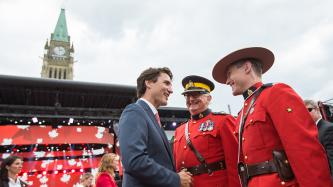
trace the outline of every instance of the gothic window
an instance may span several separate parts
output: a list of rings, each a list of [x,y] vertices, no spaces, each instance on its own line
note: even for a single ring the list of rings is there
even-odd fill
[[[59,69],[59,73],[58,78],[61,79],[62,77],[61,78],[61,73],[62,71],[61,70],[63,69]]]
[[[50,67],[49,70],[49,78],[52,78],[52,67]]]
[[[55,68],[54,73],[54,78],[57,78],[57,68]]]

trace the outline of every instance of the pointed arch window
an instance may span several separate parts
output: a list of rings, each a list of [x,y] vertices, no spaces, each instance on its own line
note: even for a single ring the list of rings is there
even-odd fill
[[[58,79],[62,79],[61,73],[62,75],[62,69],[59,69]]]
[[[52,67],[50,67],[49,70],[49,76],[47,77],[52,78]]]
[[[57,68],[55,68],[54,73],[54,78],[57,78]]]
[[[66,79],[66,69],[64,69],[64,73],[63,76],[64,74],[64,79]]]

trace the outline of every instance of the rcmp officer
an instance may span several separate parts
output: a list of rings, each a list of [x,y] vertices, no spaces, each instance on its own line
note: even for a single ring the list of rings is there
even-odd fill
[[[185,96],[187,107],[191,115],[191,119],[177,128],[175,133],[174,144],[174,156],[176,164],[176,170],[179,171],[185,169],[193,175],[193,187],[240,187],[239,179],[237,175],[237,140],[233,133],[235,129],[235,119],[230,115],[219,113],[212,113],[208,106],[212,98],[210,93],[214,88],[214,84],[209,80],[203,77],[191,75],[184,78],[182,82],[185,90],[182,94]]]
[[[233,95],[243,95],[244,99],[243,107],[237,118],[237,128],[239,144],[238,162],[238,170],[243,186],[257,187],[299,186],[304,187],[333,187],[330,177],[328,163],[324,150],[317,139],[317,130],[302,100],[291,87],[283,83],[271,84],[263,84],[261,80],[261,75],[267,71],[273,64],[274,60],[274,56],[272,52],[265,48],[255,47],[238,50],[221,59],[215,66],[213,70],[213,76],[216,81],[231,86]]]

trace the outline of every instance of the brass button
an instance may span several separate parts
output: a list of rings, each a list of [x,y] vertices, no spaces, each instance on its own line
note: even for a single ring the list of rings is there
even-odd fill
[[[243,105],[247,106],[249,104],[246,103]]]
[[[250,123],[252,124],[253,123],[253,119],[250,119]]]
[[[184,163],[186,162],[182,161],[182,165],[186,164]]]
[[[185,144],[184,149],[186,149],[186,145]]]
[[[233,131],[233,134],[236,134],[236,131]]]
[[[281,185],[285,185],[285,182],[283,181],[281,181]]]
[[[207,134],[205,133],[204,131],[203,135]]]
[[[245,141],[245,138],[243,136],[242,141]]]
[[[245,154],[244,159],[248,159],[248,155],[247,157]]]

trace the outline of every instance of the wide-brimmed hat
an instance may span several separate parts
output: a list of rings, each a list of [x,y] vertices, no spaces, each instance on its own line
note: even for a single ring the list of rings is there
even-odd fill
[[[244,59],[256,59],[260,61],[262,65],[262,73],[264,73],[270,69],[274,62],[274,54],[269,50],[265,48],[261,47],[249,47],[251,48],[246,48],[235,51],[229,54],[223,58],[219,61],[217,63],[214,67],[212,73],[213,78],[218,82],[225,84],[227,79],[227,73],[226,71],[229,65],[235,62],[237,62]]]
[[[184,92],[182,94],[188,93],[191,92],[200,92],[204,94],[205,93],[210,93],[215,88],[214,83],[206,78],[199,76],[195,75],[191,75],[186,77],[182,80],[182,84],[184,88]]]

